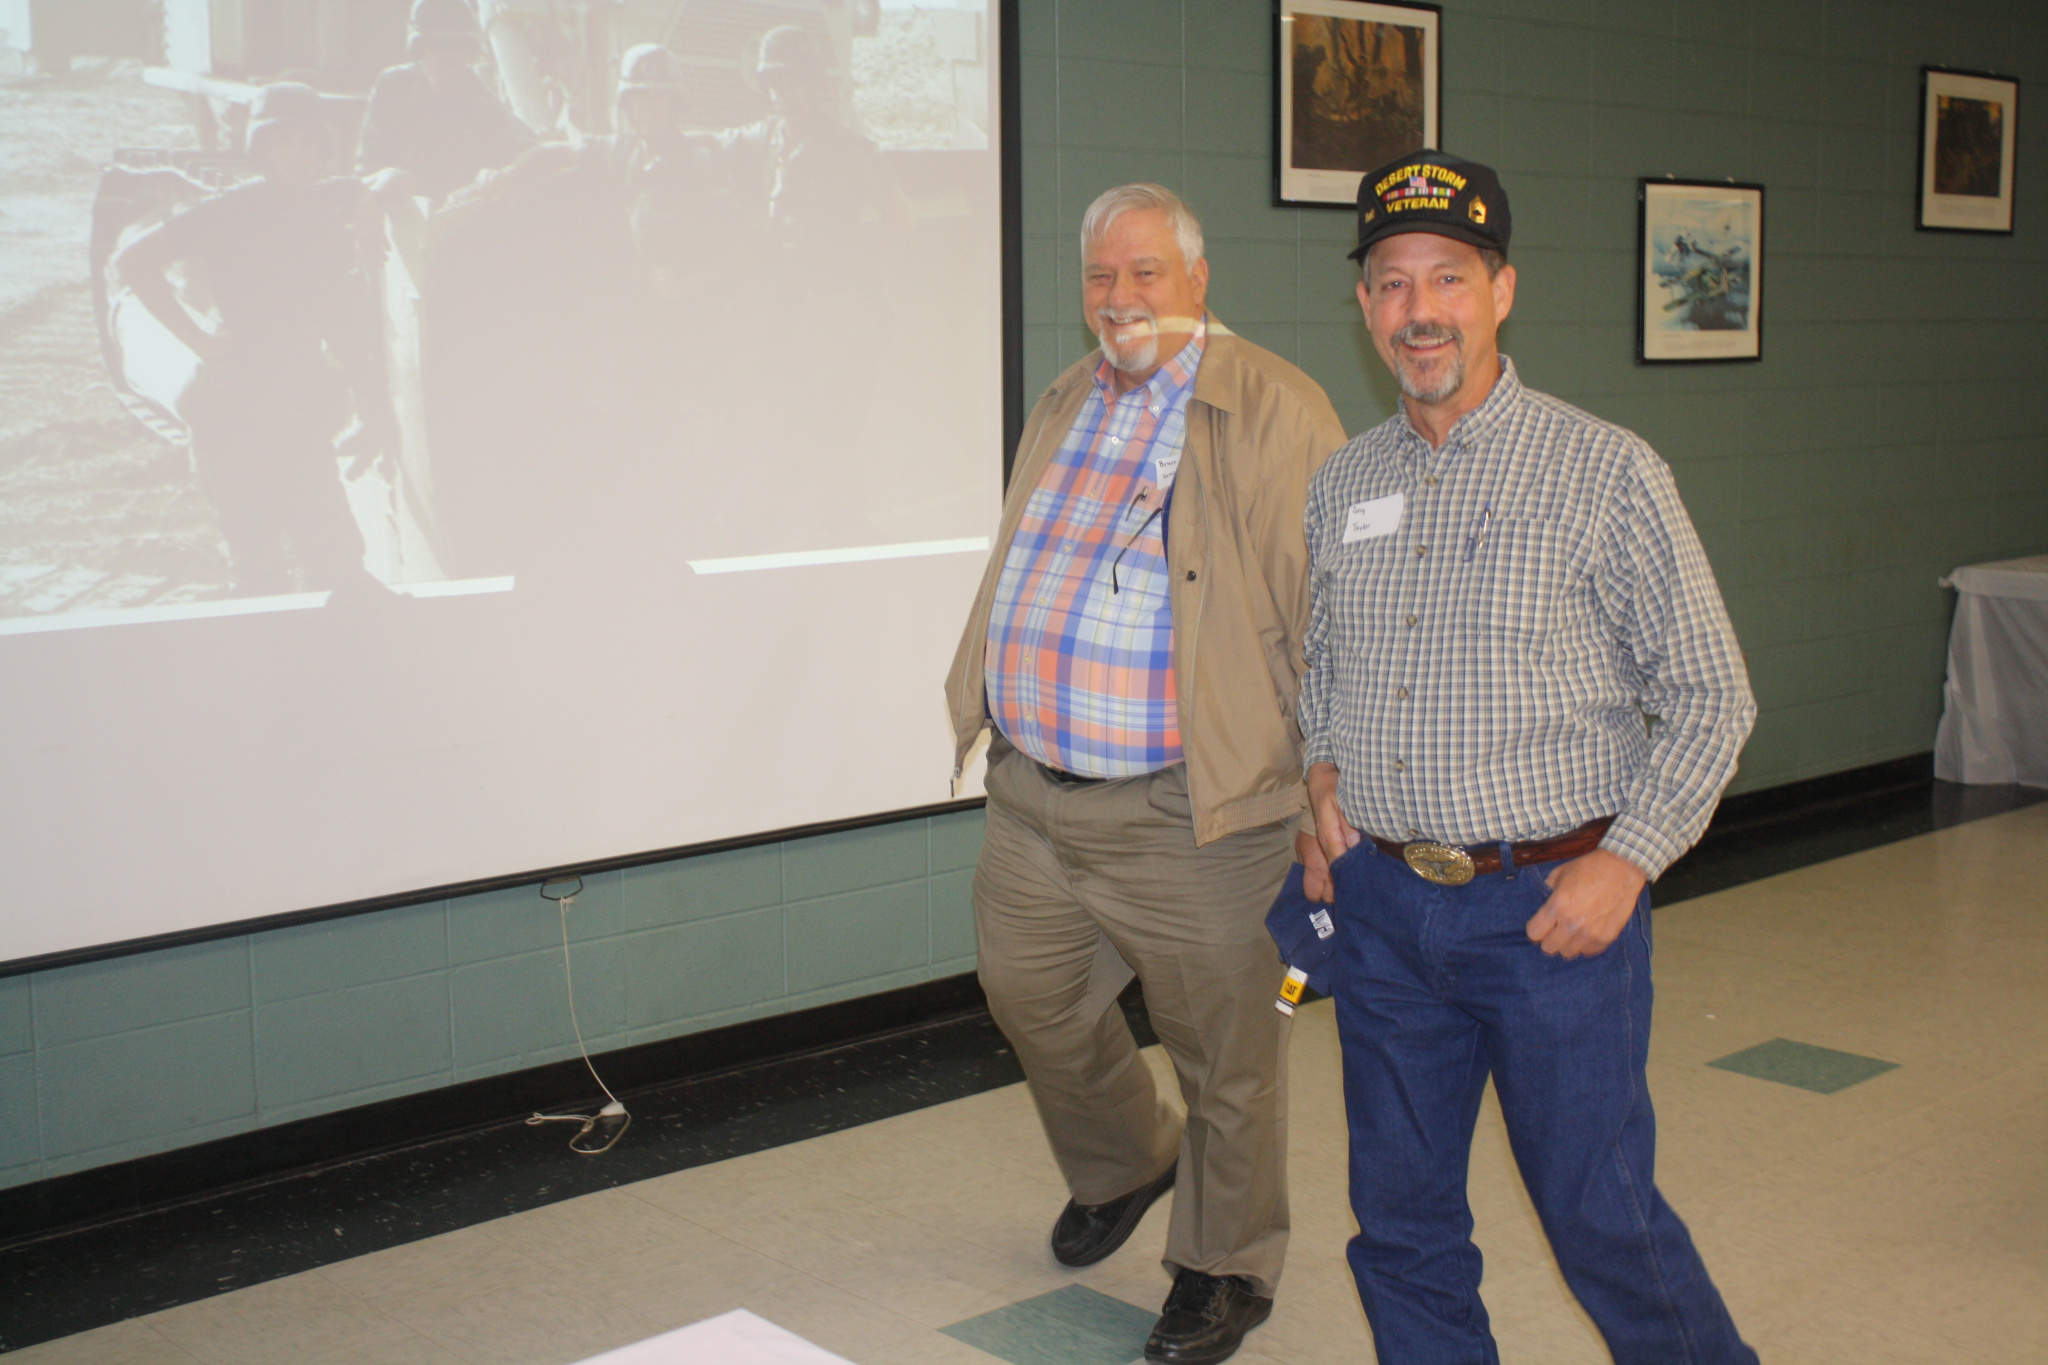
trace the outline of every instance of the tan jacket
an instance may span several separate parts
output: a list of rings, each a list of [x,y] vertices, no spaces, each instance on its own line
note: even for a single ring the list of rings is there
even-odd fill
[[[1347,438],[1322,388],[1287,361],[1231,333],[1211,314],[1206,346],[1188,408],[1184,454],[1176,476],[1167,548],[1180,724],[1197,844],[1291,818],[1306,808],[1296,704],[1310,600],[1303,522],[1305,494],[1314,472]],[[1065,370],[1038,400],[1023,430],[992,554],[946,685],[956,739],[956,775],[988,720],[983,672],[987,632],[1000,570],[1030,495],[1091,392],[1099,351]]]

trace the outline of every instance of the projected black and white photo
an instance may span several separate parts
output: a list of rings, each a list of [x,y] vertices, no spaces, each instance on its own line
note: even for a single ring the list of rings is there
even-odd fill
[[[943,804],[957,799],[941,683],[1000,512],[1004,387],[1000,30],[995,0],[0,0],[0,859],[11,894],[38,907],[0,933],[0,964],[66,953]]]
[[[671,574],[686,561],[930,538],[952,479],[919,459],[973,424],[978,398],[916,369],[997,363],[988,336],[961,334],[944,273],[965,268],[995,206],[963,162],[989,154],[989,80],[982,8],[862,0],[479,0],[102,0],[95,31],[9,32],[15,76],[0,91],[8,123],[0,248],[0,361],[11,378],[0,442],[0,619],[329,593],[356,600],[498,591],[561,566],[563,544],[605,546],[591,579]],[[61,7],[12,0],[33,21]]]

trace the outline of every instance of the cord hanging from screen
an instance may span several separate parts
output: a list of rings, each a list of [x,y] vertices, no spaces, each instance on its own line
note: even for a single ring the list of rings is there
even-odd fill
[[[553,1122],[577,1122],[582,1125],[568,1143],[571,1150],[584,1155],[599,1155],[611,1149],[630,1125],[631,1117],[623,1104],[605,1083],[592,1062],[581,1032],[575,1002],[567,914],[584,885],[581,877],[575,877],[571,888],[551,893],[550,888],[566,884],[561,882],[544,883],[539,889],[541,897],[556,902],[560,924],[566,990],[570,1017],[580,1053],[593,1079],[609,1101],[595,1115],[533,1113],[525,1122],[530,1126]]]

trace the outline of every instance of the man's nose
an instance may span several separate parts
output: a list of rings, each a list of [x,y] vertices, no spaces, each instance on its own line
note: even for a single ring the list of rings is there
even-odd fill
[[[1408,296],[1409,308],[1409,321],[1428,324],[1441,323],[1448,316],[1444,298],[1432,287],[1424,283],[1411,291]]]

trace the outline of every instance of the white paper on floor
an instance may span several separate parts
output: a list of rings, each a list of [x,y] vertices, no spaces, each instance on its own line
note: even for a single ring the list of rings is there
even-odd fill
[[[580,1365],[849,1365],[853,1364],[747,1311],[741,1309],[589,1358]]]

